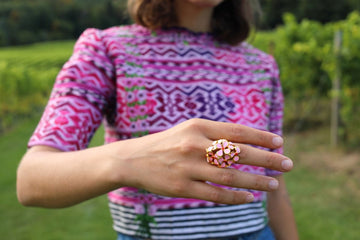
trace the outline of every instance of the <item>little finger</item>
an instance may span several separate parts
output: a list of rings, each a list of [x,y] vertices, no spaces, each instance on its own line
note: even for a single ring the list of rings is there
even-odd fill
[[[241,171],[231,168],[217,168],[209,165],[209,166],[197,171],[197,176],[192,179],[194,179],[202,181],[206,181],[217,184],[236,188],[240,188],[257,190],[262,191],[272,191],[277,189],[279,184],[277,180],[271,177],[254,174]]]
[[[193,181],[188,187],[188,191],[192,196],[184,196],[187,197],[200,199],[217,203],[226,204],[243,204],[251,202],[254,200],[254,196],[250,193],[245,191],[236,191],[223,188],[212,185],[205,182],[197,181]]]

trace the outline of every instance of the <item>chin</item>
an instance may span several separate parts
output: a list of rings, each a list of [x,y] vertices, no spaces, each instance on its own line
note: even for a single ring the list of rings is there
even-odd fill
[[[224,1],[225,0],[184,0],[189,2],[200,7],[215,7]]]

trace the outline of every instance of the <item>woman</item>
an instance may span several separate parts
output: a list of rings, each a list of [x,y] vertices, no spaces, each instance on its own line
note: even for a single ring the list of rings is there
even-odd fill
[[[133,0],[128,2],[130,11],[137,24],[100,30],[88,28],[78,40],[72,56],[59,73],[48,104],[42,118],[29,143],[29,149],[23,158],[18,170],[17,188],[19,201],[25,205],[47,207],[66,207],[109,192],[110,208],[119,239],[273,239],[269,223],[277,239],[298,239],[294,219],[281,172],[291,171],[293,165],[291,160],[281,154],[283,141],[281,137],[282,98],[277,68],[273,58],[243,42],[250,32],[248,1],[230,0]],[[222,138],[231,141],[240,148],[240,163],[227,168],[217,168],[206,162],[206,149],[216,140]],[[90,139],[103,120],[106,128],[106,145],[94,148],[87,148]]]

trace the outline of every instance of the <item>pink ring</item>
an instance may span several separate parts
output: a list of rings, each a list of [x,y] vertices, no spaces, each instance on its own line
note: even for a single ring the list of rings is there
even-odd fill
[[[211,146],[206,149],[206,152],[207,162],[218,167],[225,168],[230,166],[234,163],[238,163],[240,159],[239,155],[240,151],[239,147],[234,145],[233,143],[228,141],[225,139],[220,139],[215,141],[214,141]]]

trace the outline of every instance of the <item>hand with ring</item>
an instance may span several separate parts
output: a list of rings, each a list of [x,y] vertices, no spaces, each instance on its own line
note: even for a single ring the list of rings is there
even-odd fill
[[[238,124],[218,122],[200,119],[193,119],[184,122],[168,130],[140,138],[114,143],[119,145],[118,160],[115,168],[118,174],[117,180],[123,186],[131,186],[147,190],[156,194],[174,197],[194,198],[227,204],[239,204],[253,201],[252,193],[245,191],[235,191],[215,186],[210,183],[233,187],[266,191],[277,190],[278,182],[275,178],[248,173],[227,167],[240,161],[243,164],[263,167],[283,172],[291,171],[293,165],[292,161],[284,155],[260,149],[249,145],[261,146],[265,148],[274,149],[281,147],[283,143],[282,138],[275,134],[255,129]],[[120,145],[126,143],[125,153]]]

